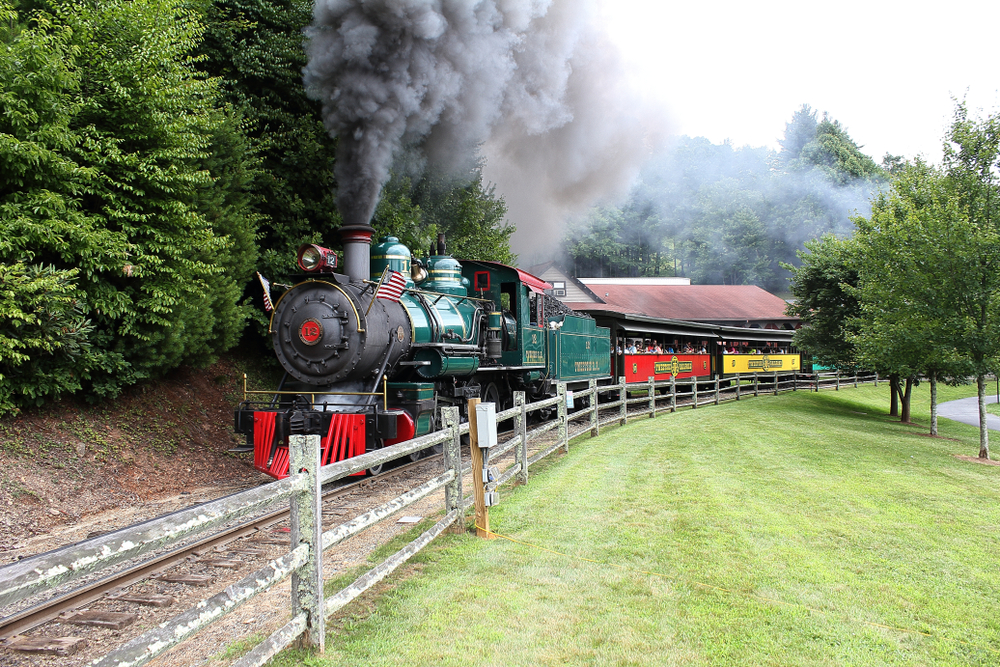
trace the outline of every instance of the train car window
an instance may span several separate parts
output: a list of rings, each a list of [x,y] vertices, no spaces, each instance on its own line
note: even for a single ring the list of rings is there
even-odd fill
[[[503,311],[511,312],[516,319],[517,314],[516,299],[516,291],[517,283],[509,282],[502,282],[500,289],[501,293],[500,297],[501,307]]]
[[[490,288],[490,275],[488,271],[474,272],[474,291],[488,291]]]
[[[539,321],[539,315],[538,317],[540,302],[539,295],[533,292],[530,292],[529,297],[530,324],[537,325]]]

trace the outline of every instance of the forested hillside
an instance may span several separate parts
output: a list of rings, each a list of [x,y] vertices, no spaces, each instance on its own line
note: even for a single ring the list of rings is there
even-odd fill
[[[251,303],[260,291],[249,286],[256,270],[279,282],[293,269],[295,247],[306,241],[337,247],[334,168],[336,139],[329,136],[302,82],[303,30],[312,18],[309,0],[0,0],[0,279],[0,415],[73,392],[97,399],[115,396],[125,387],[185,364],[202,365],[237,342],[251,320],[264,321]],[[424,248],[438,231],[449,233],[451,249],[471,257],[511,260],[504,203],[483,183],[479,165],[462,175],[413,174],[390,181],[372,223],[379,233],[393,232],[415,248]]]
[[[623,205],[596,209],[586,222],[564,238],[567,267],[579,276],[689,276],[697,284],[756,284],[777,292],[787,291],[788,272],[780,267],[780,262],[794,262],[805,241],[827,233],[844,234],[852,230],[850,215],[869,211],[869,198],[885,181],[887,170],[897,160],[888,155],[880,167],[858,147],[838,122],[803,106],[787,124],[780,151],[712,143],[703,138],[682,137],[644,168],[640,181]]]

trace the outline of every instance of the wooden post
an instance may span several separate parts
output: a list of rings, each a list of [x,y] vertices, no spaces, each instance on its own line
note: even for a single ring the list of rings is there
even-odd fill
[[[876,370],[875,375],[875,379],[874,381],[876,389],[878,386],[878,374]]]
[[[815,392],[819,393],[820,383],[820,376],[818,371],[814,371],[814,378]]]
[[[698,406],[698,391],[697,376],[691,378],[693,398],[693,404],[692,406],[695,410]]]
[[[792,383],[793,385],[792,389],[794,391],[792,392],[797,391],[798,377],[798,373],[797,371],[792,373],[793,377]]]
[[[757,397],[759,396],[759,382],[758,373],[754,371],[754,396]]]
[[[444,426],[451,430],[451,439],[444,444],[444,466],[455,471],[457,477],[445,486],[445,503],[447,512],[461,509],[463,498],[461,446],[460,425],[460,412],[458,407],[441,407],[441,420]],[[465,529],[464,512],[463,517],[456,521],[450,529],[454,532],[462,533]]]
[[[720,385],[718,377],[716,378],[714,388],[714,404],[718,406],[720,401],[719,396]]]
[[[854,388],[858,388],[858,378],[857,371],[855,368],[854,377]]]
[[[840,372],[839,368],[836,372],[836,391],[839,391],[840,385]]]
[[[490,527],[488,509],[485,504],[483,472],[483,461],[482,452],[479,447],[478,436],[476,406],[482,401],[477,397],[468,400],[468,417],[470,432],[470,453],[471,453],[476,532],[478,537],[489,539],[493,538],[489,531]]]
[[[778,371],[774,371],[774,395],[777,396],[779,392]]]
[[[671,375],[670,402],[670,410],[672,413],[676,412],[676,380],[675,376]]]
[[[741,378],[739,373],[737,373],[735,383],[736,381],[736,400],[739,401],[741,393]]]
[[[648,393],[648,397],[649,417],[651,418],[655,417],[655,380],[653,376],[648,376],[648,385],[647,389]]]
[[[620,391],[620,399],[621,401],[619,417],[620,425],[625,426],[627,423],[627,407],[628,409],[627,400],[628,395],[625,377],[621,377],[619,377]]]
[[[599,435],[599,420],[598,407],[597,380],[591,379],[588,383],[588,389],[591,393],[590,398],[591,404],[591,415],[590,419],[591,431],[591,436],[595,437]]]
[[[300,640],[301,647],[312,646],[322,654],[325,649],[325,621],[323,597],[322,533],[321,506],[322,502],[321,485],[319,479],[320,455],[320,435],[291,435],[289,441],[290,473],[295,474],[301,471],[307,475],[308,482],[305,489],[293,495],[290,502],[290,541],[293,549],[304,543],[309,546],[310,554],[308,562],[292,573],[291,589],[292,593],[292,618],[304,613],[307,617],[306,629]]]
[[[519,437],[515,450],[515,456],[517,460],[521,465],[521,469],[517,475],[519,483],[526,484],[528,480],[528,463],[526,430],[527,414],[526,410],[525,391],[514,392],[514,406],[520,408],[519,412],[515,417],[515,429]]]
[[[566,383],[558,383],[557,388],[557,394],[559,398],[559,402],[557,408],[557,414],[559,422],[558,431],[559,442],[563,445],[564,452],[568,453],[569,449],[568,440],[568,412],[566,404]]]

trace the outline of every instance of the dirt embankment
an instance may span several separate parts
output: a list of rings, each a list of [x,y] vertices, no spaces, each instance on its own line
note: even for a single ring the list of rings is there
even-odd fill
[[[252,486],[271,479],[253,470],[250,455],[227,453],[242,440],[232,432],[232,411],[242,394],[242,374],[232,359],[224,359],[205,369],[180,369],[164,379],[136,387],[114,401],[92,406],[81,400],[67,400],[0,421],[0,565],[32,552],[53,547],[39,536],[75,532],[66,529],[94,522],[97,533],[117,528],[170,509],[174,504],[163,500],[196,495],[199,499]]]

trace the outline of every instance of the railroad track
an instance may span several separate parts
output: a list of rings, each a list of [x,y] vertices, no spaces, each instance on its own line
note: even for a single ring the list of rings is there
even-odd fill
[[[38,629],[31,634],[51,640],[48,653],[59,655],[67,648],[58,643],[63,638],[54,635],[63,631],[61,627],[46,629],[45,624],[54,621],[77,623],[86,621],[77,610],[101,600],[111,600],[134,605],[165,606],[176,601],[171,595],[148,595],[124,593],[129,587],[143,589],[145,581],[162,578],[173,568],[186,563],[205,563],[213,567],[238,569],[244,566],[268,561],[279,549],[282,554],[290,547],[287,533],[274,532],[290,516],[289,510],[283,508],[235,525],[214,534],[132,565],[111,575],[58,595],[0,619],[0,639],[10,639]],[[364,487],[374,485],[391,483],[441,459],[441,455],[434,455],[390,469],[375,478],[366,478],[330,489],[323,494],[324,518],[338,517],[328,523],[347,521],[346,510],[328,509],[338,500],[365,490],[361,505],[350,508],[360,513],[381,503]],[[94,627],[120,630],[115,620],[129,614],[118,612],[93,612],[92,617]],[[554,431],[531,443],[531,449],[542,448],[556,436]],[[37,658],[24,657],[18,664],[64,664],[59,663],[36,662]],[[629,413],[642,413],[646,406],[630,406]],[[73,631],[74,639],[81,640],[74,635],[88,635],[89,629]],[[142,620],[147,626],[158,621],[145,615]],[[579,423],[586,416],[570,416],[570,420]],[[241,540],[246,540],[246,546],[230,547]],[[197,598],[210,597],[203,590],[198,592]],[[499,435],[505,440],[514,434],[509,432]],[[196,574],[189,577],[215,578]],[[14,653],[7,648],[8,657],[14,657]],[[190,583],[182,578],[171,580]],[[173,614],[165,610],[158,615]],[[503,458],[513,457],[512,451]],[[266,549],[259,549],[263,545],[271,545]],[[227,578],[220,573],[219,580]],[[225,553],[230,546],[228,558]]]
[[[223,557],[226,547],[246,538],[254,538],[250,545],[270,544],[276,547],[287,545],[289,541],[273,530],[289,519],[290,511],[286,508],[251,519],[128,567],[113,574],[56,596],[0,619],[0,639],[10,640],[55,620],[74,622],[71,616],[77,610],[101,599],[108,599],[155,607],[167,606],[176,600],[170,595],[152,596],[116,594],[143,581],[164,575],[176,565],[193,561],[237,569],[248,561],[232,561]],[[347,512],[327,509],[339,499],[351,496],[374,484],[384,484],[405,477],[420,468],[432,465],[442,455],[434,455],[394,467],[373,478],[366,478],[329,489],[323,493],[324,515]],[[85,622],[91,617],[81,619],[81,624],[116,629],[116,621],[121,622],[122,614],[115,612],[93,614],[92,623]],[[49,649],[37,652],[66,655],[67,647],[55,637],[50,637]],[[234,551],[253,556],[259,561],[268,561],[266,552],[251,545]]]

